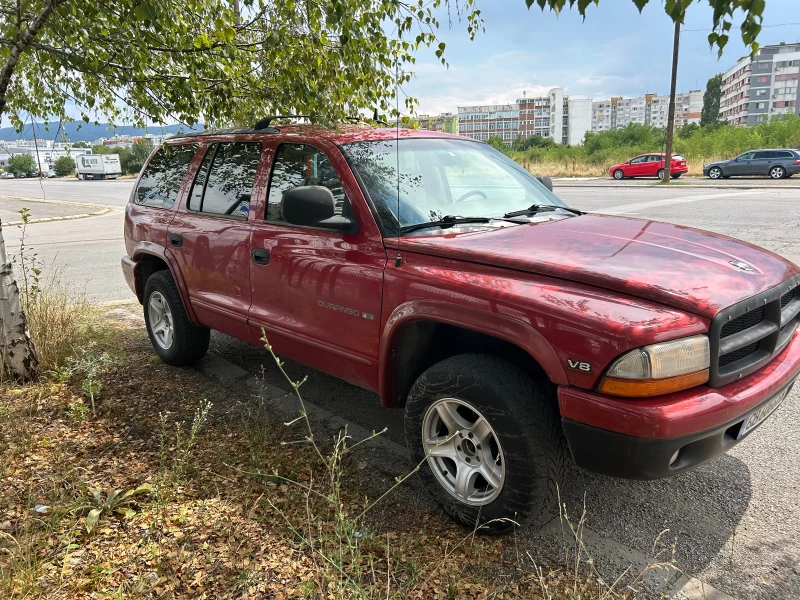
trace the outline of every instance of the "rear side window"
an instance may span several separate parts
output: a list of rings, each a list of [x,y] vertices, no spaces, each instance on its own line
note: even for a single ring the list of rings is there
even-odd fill
[[[787,159],[795,158],[795,156],[792,152],[788,151],[776,151],[775,154],[776,154],[776,158]]]
[[[197,150],[197,146],[193,144],[170,146],[159,149],[144,169],[135,192],[134,199],[136,204],[149,207],[167,209],[172,207],[178,195],[180,187],[189,165]]]
[[[248,216],[252,190],[260,159],[262,146],[260,142],[228,142],[215,144],[208,149],[194,183],[188,205],[189,210],[210,214],[240,217]]]

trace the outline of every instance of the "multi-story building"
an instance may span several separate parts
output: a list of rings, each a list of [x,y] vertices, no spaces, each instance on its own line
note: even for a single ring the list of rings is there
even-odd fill
[[[458,134],[458,115],[448,112],[435,115],[421,115],[417,116],[416,121],[418,128],[426,130],[437,131],[454,134]]]
[[[797,84],[800,73],[800,42],[792,44],[781,43],[760,48],[754,57],[746,56],[739,59],[736,64],[723,74],[720,103],[720,120],[739,125],[753,125],[767,120],[773,116],[787,114],[800,114],[800,89]]]
[[[597,132],[623,128],[632,123],[657,127],[666,129],[668,120],[669,96],[661,96],[653,94],[646,94],[645,96],[633,98],[614,97],[608,100],[592,102],[591,115],[591,130]],[[676,127],[689,123],[699,123],[701,118],[703,95],[702,91],[694,90],[689,92],[676,94],[675,121]]]
[[[551,139],[557,143],[581,144],[585,134],[591,127],[591,100],[571,99],[563,94],[563,88],[553,88],[546,96],[528,97],[524,95],[512,104],[474,106],[458,106],[458,134],[485,142],[489,137],[498,136],[509,146],[517,137],[528,138],[536,135]]]

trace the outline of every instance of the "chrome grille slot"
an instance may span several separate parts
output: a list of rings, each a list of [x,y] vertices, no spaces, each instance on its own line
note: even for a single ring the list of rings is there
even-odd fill
[[[773,358],[790,340],[800,321],[800,276],[796,276],[782,284],[723,310],[713,319],[709,335],[711,350],[711,364],[709,383],[712,387],[721,386],[741,378],[759,369]]]

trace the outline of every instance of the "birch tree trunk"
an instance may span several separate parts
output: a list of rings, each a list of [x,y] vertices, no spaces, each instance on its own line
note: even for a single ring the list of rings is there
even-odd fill
[[[18,285],[14,279],[12,266],[6,252],[2,229],[2,221],[0,221],[0,360],[0,374],[8,374],[14,378],[26,380],[32,378],[36,375],[38,364],[37,356],[24,313],[22,309]]]

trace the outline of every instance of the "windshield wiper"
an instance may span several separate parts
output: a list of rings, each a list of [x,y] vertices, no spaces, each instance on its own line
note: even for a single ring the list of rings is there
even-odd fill
[[[580,215],[587,214],[579,210],[563,206],[534,204],[526,209],[519,210],[507,213],[502,218],[510,218],[520,216],[531,216],[541,212],[545,212],[554,211],[559,208],[574,213],[572,214]]]
[[[487,217],[463,217],[451,215],[447,215],[438,220],[405,226],[400,229],[400,233],[407,233],[418,230],[431,227],[438,227],[445,228],[460,224],[471,223],[486,223],[494,219]]]

